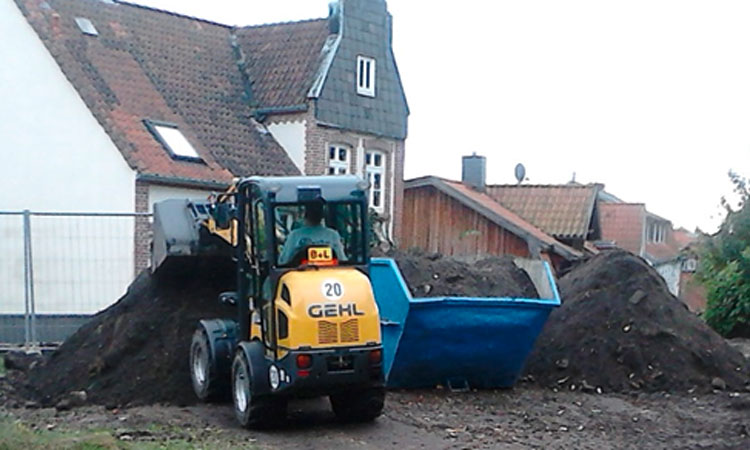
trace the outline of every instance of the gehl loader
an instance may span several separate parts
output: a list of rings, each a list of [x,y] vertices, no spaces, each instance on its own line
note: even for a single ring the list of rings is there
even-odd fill
[[[152,268],[157,274],[180,259],[209,257],[223,253],[232,258],[237,281],[236,291],[222,293],[218,300],[237,309],[236,320],[205,318],[196,329],[190,348],[190,373],[195,394],[202,400],[210,400],[231,394],[236,419],[245,427],[266,427],[275,425],[285,417],[288,400],[297,397],[329,396],[335,416],[348,421],[370,421],[381,415],[385,395],[379,315],[369,276],[369,257],[366,182],[354,176],[331,177],[254,177],[237,180],[227,192],[203,202],[175,199],[154,204]]]

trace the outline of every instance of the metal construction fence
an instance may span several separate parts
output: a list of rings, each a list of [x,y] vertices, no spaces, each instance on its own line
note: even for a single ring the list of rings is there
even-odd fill
[[[112,304],[123,295],[135,275],[136,218],[150,215],[133,213],[74,213],[35,212],[27,211],[0,211],[0,345],[36,347],[61,342],[93,315]]]

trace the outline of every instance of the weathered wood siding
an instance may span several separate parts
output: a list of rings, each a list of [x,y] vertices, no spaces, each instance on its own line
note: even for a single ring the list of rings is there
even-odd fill
[[[437,252],[445,255],[462,256],[489,255],[510,255],[522,257],[531,257],[525,240],[494,223],[478,213],[432,187],[427,187],[404,189],[403,228],[402,226],[401,248],[419,248],[429,252]]]

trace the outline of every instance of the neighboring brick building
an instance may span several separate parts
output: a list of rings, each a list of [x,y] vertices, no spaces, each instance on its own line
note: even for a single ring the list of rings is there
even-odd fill
[[[2,7],[23,18],[31,26],[25,35],[0,35],[5,41],[24,40],[32,47],[40,40],[57,68],[49,64],[29,71],[48,70],[48,77],[60,76],[60,89],[72,88],[78,98],[66,113],[80,116],[78,123],[94,117],[92,132],[104,137],[108,144],[89,149],[84,139],[70,149],[69,165],[60,168],[65,175],[56,184],[63,193],[70,174],[91,168],[81,166],[83,151],[119,153],[115,170],[102,165],[94,170],[120,172],[109,194],[125,200],[133,207],[119,207],[126,212],[149,212],[155,202],[172,197],[202,197],[227,187],[233,177],[257,175],[309,175],[354,173],[371,180],[370,206],[386,218],[392,235],[400,227],[404,150],[409,112],[391,47],[391,19],[384,0],[340,0],[332,5],[329,18],[288,23],[245,27],[232,27],[132,4],[94,0],[14,0],[18,11],[11,5]],[[149,222],[139,218],[135,230],[135,270],[148,264]],[[28,144],[22,151],[44,158],[51,152],[49,146]],[[75,209],[76,195],[69,195],[67,209]],[[15,171],[33,174],[33,167],[15,167]],[[40,97],[36,108],[43,108],[46,102]],[[30,95],[19,89],[17,95]]]
[[[615,246],[629,251],[645,259],[657,270],[665,281],[671,293],[682,300],[694,312],[704,311],[706,303],[705,289],[692,278],[697,267],[698,257],[693,248],[698,236],[683,229],[674,230],[670,221],[647,211],[645,205],[620,202],[603,201],[599,204],[601,227],[601,242],[609,246]]]

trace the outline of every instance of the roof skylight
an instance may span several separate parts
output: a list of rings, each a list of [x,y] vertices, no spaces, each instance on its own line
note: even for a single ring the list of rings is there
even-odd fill
[[[183,159],[197,161],[202,161],[202,159],[192,145],[182,133],[175,124],[160,123],[151,121],[145,121],[146,125],[156,138],[165,148],[174,159]]]
[[[99,33],[93,24],[88,18],[76,17],[75,21],[82,33],[92,36],[98,36]]]

